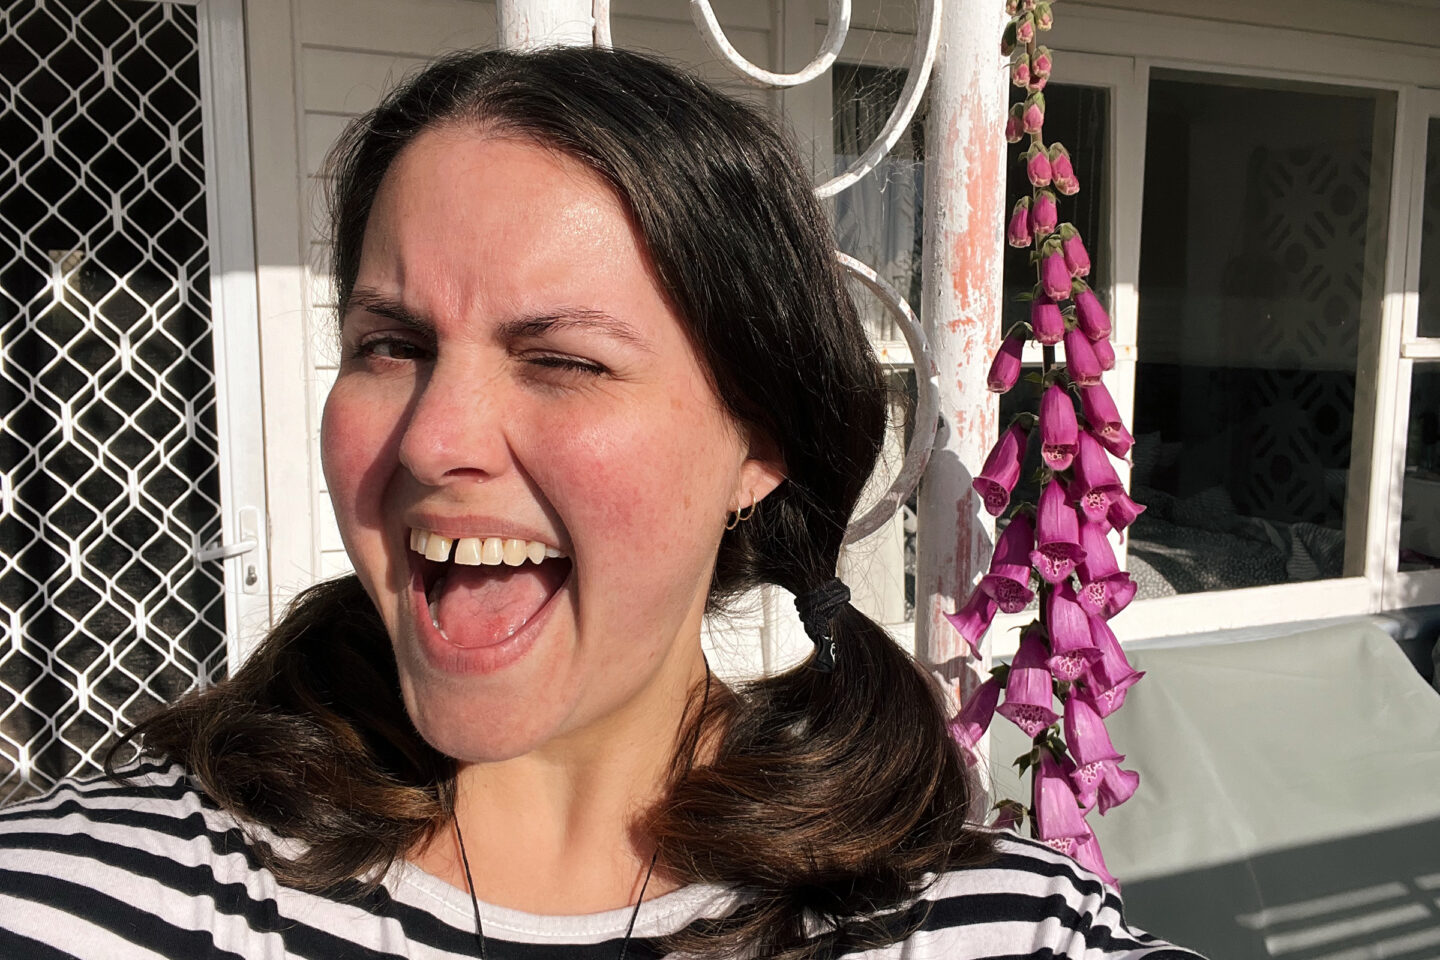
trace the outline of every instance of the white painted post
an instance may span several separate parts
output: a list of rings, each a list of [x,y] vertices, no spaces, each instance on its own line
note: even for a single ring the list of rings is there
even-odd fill
[[[966,696],[987,676],[989,652],[978,665],[967,656],[965,644],[943,616],[965,600],[975,575],[990,558],[994,524],[970,486],[996,435],[999,400],[987,390],[986,377],[992,351],[998,346],[1003,302],[1002,270],[1006,158],[1004,135],[1008,78],[999,45],[1006,17],[1002,0],[970,0],[944,4],[938,57],[931,79],[925,135],[926,164],[922,318],[938,371],[941,423],[934,451],[920,488],[918,519],[916,648],[921,658],[940,672],[959,696]]]
[[[497,0],[498,35],[500,44],[505,49],[523,50],[555,45],[591,46],[594,42],[596,22],[594,0]]]

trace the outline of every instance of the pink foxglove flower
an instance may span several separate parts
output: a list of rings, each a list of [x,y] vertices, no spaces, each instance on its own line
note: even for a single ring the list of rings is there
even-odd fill
[[[1135,670],[1130,664],[1113,632],[1102,618],[1090,618],[1092,637],[1101,652],[1100,658],[1091,664],[1082,680],[1085,695],[1098,714],[1103,717],[1108,716],[1123,705],[1126,691],[1144,676],[1143,672]]]
[[[951,735],[963,749],[963,754],[968,764],[973,766],[978,760],[975,751],[991,722],[997,706],[1002,685],[999,676],[991,676],[974,691],[962,706],[959,712],[949,725]]]
[[[1113,346],[1108,338],[1103,338],[1092,342],[1092,349],[1103,371],[1108,371],[1115,368],[1116,357]]]
[[[1111,528],[1122,531],[1132,524],[1137,517],[1146,510],[1145,506],[1135,501],[1122,489],[1110,492],[1108,496],[1109,502],[1106,515],[1106,521]]]
[[[1068,582],[1063,582],[1051,593],[1046,602],[1045,619],[1050,642],[1050,655],[1045,664],[1057,679],[1074,682],[1081,678],[1089,665],[1100,658],[1102,652],[1095,647],[1088,617],[1077,601],[1076,594]]]
[[[1058,214],[1054,195],[1045,190],[1039,190],[1030,205],[1029,226],[1033,238],[1040,239],[1050,235],[1057,228]],[[1065,294],[1069,293],[1069,285],[1067,280]]]
[[[1006,229],[1007,241],[1011,247],[1022,248],[1030,246],[1032,242],[1032,237],[1030,229],[1030,214],[1031,202],[1029,196],[1023,196],[1016,202]]]
[[[980,658],[979,642],[989,627],[998,609],[995,603],[984,591],[976,588],[963,606],[953,614],[945,614],[946,618],[956,630],[969,647],[973,656]]]
[[[1079,435],[1077,455],[1073,468],[1073,478],[1068,492],[1077,503],[1087,519],[1097,523],[1105,519],[1114,494],[1123,492],[1123,487],[1104,449],[1088,430],[1082,430]]]
[[[1088,276],[1091,270],[1090,258],[1079,233],[1073,226],[1067,223],[1061,226],[1060,230],[1062,251],[1066,263],[1072,277],[1077,278]]]
[[[1053,29],[1053,13],[1050,2],[1041,2],[1037,3],[1034,9],[1035,20],[1037,29],[1047,31]]]
[[[979,475],[972,482],[972,486],[981,497],[988,512],[993,516],[999,516],[1008,506],[1011,494],[1020,476],[1028,435],[1021,421],[1017,420],[1004,431],[988,456]]]
[[[1028,59],[1023,54],[1011,62],[1011,81],[1014,86],[1020,88],[1027,88],[1031,81],[1031,71]]]
[[[1002,612],[1019,613],[1034,599],[1034,593],[1029,587],[1031,569],[1029,555],[1034,543],[1034,527],[1028,513],[1022,512],[1012,518],[998,539],[989,571],[980,581],[980,588],[994,600]]]
[[[1007,116],[1005,131],[1006,141],[1012,144],[1020,142],[1024,134],[1022,116],[1022,104],[1015,104]]]
[[[1041,747],[1040,765],[1033,778],[1033,807],[1037,833],[1040,839],[1053,848],[1073,857],[1080,841],[1093,835],[1082,816],[1076,797],[1060,763],[1047,748]]]
[[[1027,44],[1033,41],[1035,37],[1035,26],[1034,19],[1032,15],[1027,14],[1018,21],[1016,27],[1016,38],[1018,43],[1023,44]]]
[[[1114,748],[1103,720],[1090,704],[1073,691],[1065,698],[1064,733],[1066,744],[1077,765],[1077,770],[1083,770],[1106,760],[1119,761],[1125,759]]]
[[[1075,301],[1078,326],[1091,341],[1109,338],[1112,330],[1110,318],[1094,293],[1084,281],[1076,280],[1072,294]]]
[[[1058,716],[1053,709],[1054,698],[1052,677],[1045,665],[1046,652],[1044,642],[1032,631],[1023,636],[1016,654],[1012,660],[1007,678],[1004,700],[996,711],[1011,720],[1032,739],[1056,721]]]
[[[1042,289],[1049,298],[1057,302],[1065,300],[1071,294],[1071,279],[1059,246],[1052,240],[1044,244],[1039,271]]]
[[[1053,57],[1048,47],[1042,45],[1038,47],[1035,54],[1031,59],[1031,72],[1033,76],[1040,78],[1048,78],[1051,73],[1053,65]]]
[[[1011,390],[1018,381],[1022,368],[1023,349],[1026,338],[1018,329],[1004,339],[992,363],[987,378],[987,384],[990,391],[1003,394]]]
[[[1130,575],[1121,571],[1105,532],[1105,525],[1088,521],[1081,525],[1080,542],[1086,554],[1084,561],[1078,565],[1077,570],[1081,585],[1077,595],[1080,604],[1088,615],[1109,619],[1125,608],[1135,595],[1137,587]]]
[[[1046,149],[1039,144],[1031,145],[1026,162],[1027,175],[1031,184],[1036,187],[1044,187],[1049,185],[1051,181],[1051,167]]]
[[[1111,395],[1103,383],[1080,387],[1081,404],[1089,427],[1108,452],[1118,457],[1125,457],[1133,445],[1133,438],[1126,429]]]
[[[1064,334],[1066,372],[1072,382],[1081,387],[1100,383],[1103,372],[1089,339],[1079,327],[1069,330]]]
[[[1102,773],[1098,788],[1098,801],[1101,814],[1104,815],[1110,809],[1123,803],[1131,797],[1138,788],[1140,777],[1137,772],[1120,769],[1117,762],[1102,763]]]
[[[1069,468],[1077,451],[1079,429],[1072,400],[1064,388],[1056,384],[1051,384],[1042,396],[1039,419],[1042,442],[1041,451],[1042,460],[1053,470],[1059,471]]]
[[[1030,321],[1035,340],[1044,345],[1054,345],[1063,339],[1065,332],[1064,318],[1060,306],[1038,289],[1031,300]]]
[[[1051,480],[1041,492],[1037,513],[1037,546],[1030,556],[1032,563],[1047,583],[1056,584],[1069,577],[1078,562],[1085,557],[1078,538],[1078,519],[1075,511],[1069,504],[1059,481]]]
[[[1071,160],[1063,145],[1056,143],[1051,149],[1052,181],[1057,191],[1066,196],[1073,195],[1079,191],[1079,182],[1074,172]]]
[[[1088,836],[1079,839],[1073,852],[1074,859],[1082,866],[1088,869],[1099,877],[1103,883],[1118,890],[1120,886],[1118,880],[1110,874],[1103,858],[1099,844],[1092,831]]]
[[[1022,110],[1022,126],[1025,133],[1035,134],[1041,132],[1043,128],[1045,107],[1043,94],[1038,92],[1027,99]]]

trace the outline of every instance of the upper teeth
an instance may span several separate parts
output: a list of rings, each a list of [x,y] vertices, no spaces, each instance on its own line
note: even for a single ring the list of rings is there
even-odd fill
[[[563,557],[564,553],[557,548],[539,541],[493,537],[483,538],[478,537],[448,538],[420,528],[410,528],[410,549],[434,561],[451,560],[451,548],[454,547],[453,562],[463,565],[505,565],[518,566],[528,561],[538,563],[547,558]]]

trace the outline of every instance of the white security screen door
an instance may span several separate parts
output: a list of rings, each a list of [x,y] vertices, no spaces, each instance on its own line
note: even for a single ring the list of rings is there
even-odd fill
[[[208,8],[147,0],[32,0],[0,6],[0,394],[0,804],[40,790],[62,776],[96,771],[111,735],[158,706],[224,674],[237,594],[264,595],[263,528],[256,514],[231,501],[226,413],[217,402],[217,371],[229,336],[216,326],[225,290],[214,237],[233,240],[234,232],[216,225]]]

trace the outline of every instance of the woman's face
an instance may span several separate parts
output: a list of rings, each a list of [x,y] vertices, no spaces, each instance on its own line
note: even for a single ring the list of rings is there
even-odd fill
[[[723,409],[680,321],[657,286],[648,257],[619,197],[581,162],[530,143],[447,128],[425,132],[402,151],[383,181],[369,218],[353,295],[342,316],[342,366],[325,408],[321,440],[325,475],[346,549],[392,639],[406,705],[420,732],[440,751],[470,762],[507,759],[550,745],[618,734],[650,713],[668,710],[700,672],[699,623],[727,511],[769,492],[780,479]]]

